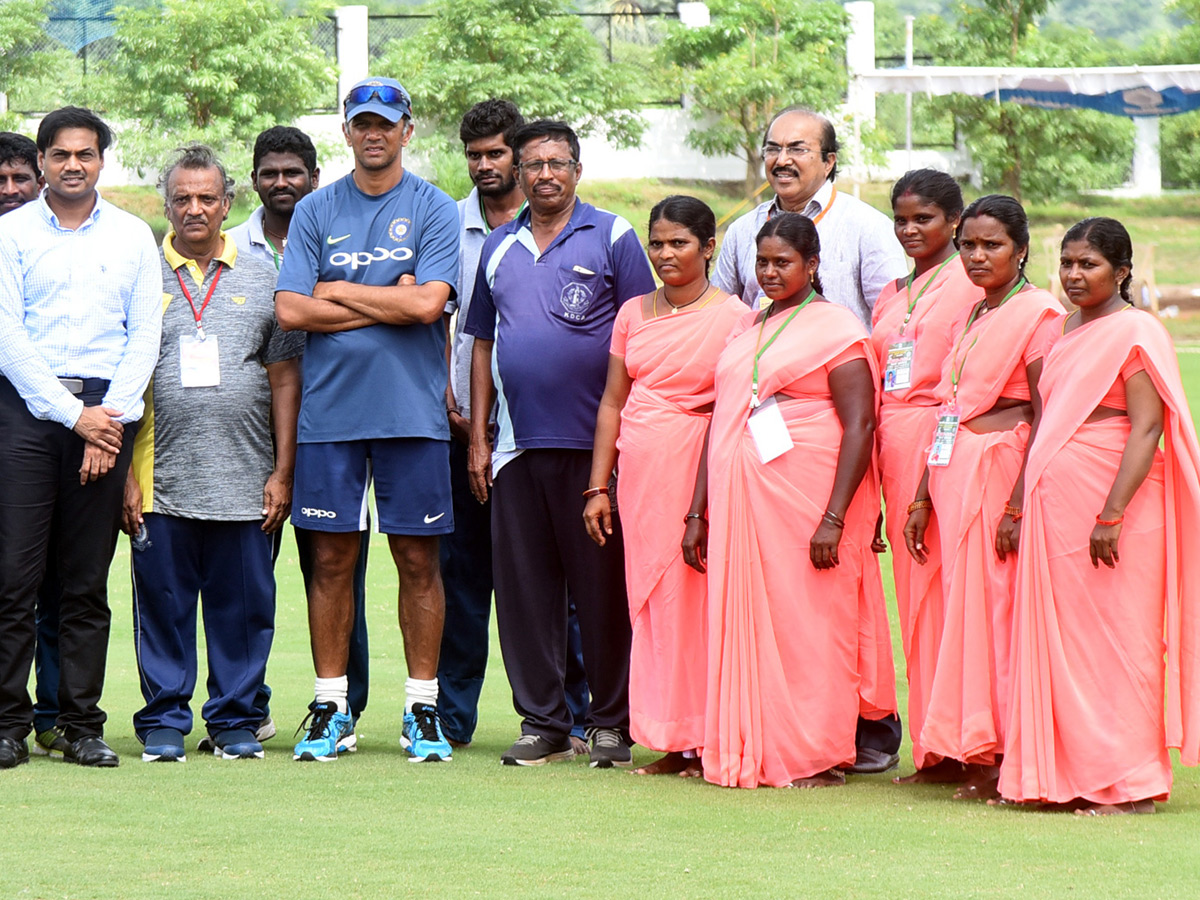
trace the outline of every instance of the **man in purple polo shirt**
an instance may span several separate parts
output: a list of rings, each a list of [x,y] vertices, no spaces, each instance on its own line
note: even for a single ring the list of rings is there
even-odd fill
[[[499,637],[516,709],[522,717],[522,735],[501,758],[506,765],[537,765],[575,755],[568,737],[572,723],[564,692],[568,594],[576,606],[592,700],[587,720],[591,767],[627,766],[633,761],[628,744],[628,674],[630,633],[619,524],[606,547],[595,546],[579,526],[583,493],[588,486],[595,419],[604,385],[613,323],[621,302],[655,288],[650,268],[633,227],[620,217],[577,200],[575,191],[581,172],[577,135],[564,123],[540,119],[522,126],[513,137],[517,172],[529,206],[511,222],[493,231],[484,243],[465,331],[475,337],[471,369],[471,438],[468,467],[475,496],[484,502],[491,487],[494,579]],[[486,423],[498,396],[495,447],[490,443]]]

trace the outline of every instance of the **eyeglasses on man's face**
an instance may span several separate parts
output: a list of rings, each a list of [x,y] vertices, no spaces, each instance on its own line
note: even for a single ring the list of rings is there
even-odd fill
[[[819,151],[799,142],[790,143],[784,146],[773,142],[768,142],[763,145],[760,152],[763,160],[779,158],[785,152],[789,157],[799,159]]]
[[[548,167],[553,175],[561,175],[571,171],[578,163],[573,159],[567,159],[555,158],[551,159],[523,162],[518,164],[517,168],[523,176],[530,177],[538,175],[544,167]]]

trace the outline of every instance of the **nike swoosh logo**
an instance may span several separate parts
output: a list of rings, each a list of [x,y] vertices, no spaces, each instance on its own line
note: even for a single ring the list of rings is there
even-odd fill
[[[351,237],[351,234],[347,234],[336,238],[331,235],[327,237],[327,245],[334,245]]]
[[[443,517],[445,514],[444,512],[434,516],[425,515],[424,520],[425,524],[430,524],[437,521]]]

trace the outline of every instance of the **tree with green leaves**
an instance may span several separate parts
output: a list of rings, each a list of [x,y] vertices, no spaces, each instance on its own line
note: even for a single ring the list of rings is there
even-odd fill
[[[565,120],[581,135],[602,133],[618,147],[638,146],[646,125],[639,114],[638,73],[629,67],[607,63],[599,46],[565,0],[443,0],[433,7],[434,19],[419,36],[390,45],[377,67],[380,72],[397,73],[414,98],[414,119],[429,123],[449,136],[456,135],[462,114],[477,102],[490,98],[504,98],[516,103],[526,118],[547,117]]]
[[[841,5],[823,0],[710,0],[711,25],[698,28],[677,27],[660,48],[660,61],[678,74],[681,89],[688,96],[698,126],[690,131],[685,141],[706,155],[738,154],[746,160],[745,188],[749,197],[761,181],[759,149],[767,125],[779,109],[799,103],[817,110],[830,110],[842,100],[846,86],[844,51],[848,23]]]
[[[0,94],[9,95],[20,86],[23,80],[35,76],[44,55],[39,49],[45,41],[43,27],[47,18],[46,8],[47,0],[7,0],[0,15]],[[15,117],[10,116],[5,109],[0,109],[0,129],[7,129],[15,126]]]
[[[315,98],[329,93],[337,80],[330,60],[312,44],[313,19],[285,13],[277,0],[245,0],[234,5],[223,0],[165,0],[159,8],[118,10],[116,25],[117,52],[101,68],[98,100],[120,129],[119,151],[123,161],[144,171],[156,169],[172,149],[192,139],[211,145],[234,171],[249,169],[250,147],[260,130],[290,121],[313,107]]]
[[[1123,181],[1128,171],[1134,129],[1130,120],[1084,109],[1037,109],[1010,102],[997,103],[993,98],[952,95],[937,104],[951,112],[976,164],[981,168],[985,185],[1019,198],[1028,193],[1040,200],[1062,196],[1079,190],[1112,186]],[[955,25],[932,19],[920,20],[924,45],[938,65],[1062,67],[1113,64],[1107,50],[1089,31],[1054,25],[1040,31],[1033,20],[1047,8],[1050,0],[977,0],[978,5],[957,2]]]

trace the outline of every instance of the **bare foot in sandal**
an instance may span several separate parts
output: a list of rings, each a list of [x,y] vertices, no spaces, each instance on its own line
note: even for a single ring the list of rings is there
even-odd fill
[[[968,777],[965,782],[953,795],[953,799],[960,800],[988,800],[999,797],[998,787],[999,775],[999,768],[995,766],[988,766],[973,764],[965,767]]]
[[[1075,811],[1075,815],[1096,816],[1101,816],[1135,814],[1153,814],[1157,811],[1153,799],[1145,799],[1117,804],[1105,804],[1093,803]]]
[[[654,775],[675,774],[684,772],[691,763],[698,762],[684,756],[682,751],[668,753],[651,764],[633,770],[633,774],[640,775]]]
[[[960,784],[967,781],[968,775],[966,769],[962,763],[953,759],[944,759],[934,765],[919,769],[911,775],[893,778],[894,784]]]
[[[835,786],[843,786],[845,782],[845,775],[839,769],[831,769],[814,775],[793,781],[791,786],[795,788],[808,789]]]

